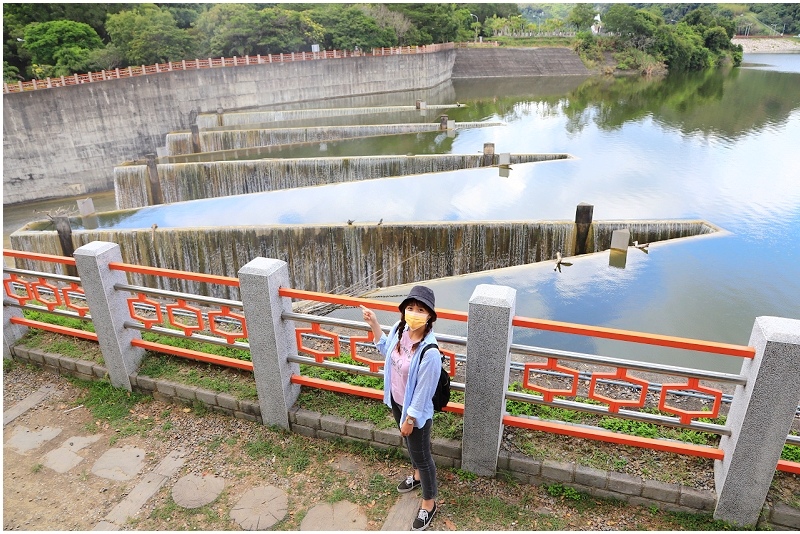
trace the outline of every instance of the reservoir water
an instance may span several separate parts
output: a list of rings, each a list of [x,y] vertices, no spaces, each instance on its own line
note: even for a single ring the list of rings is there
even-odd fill
[[[624,269],[610,266],[608,252],[575,258],[559,274],[550,262],[426,282],[435,289],[438,307],[465,311],[476,284],[502,284],[517,289],[517,315],[740,344],[747,344],[755,317],[766,315],[800,319],[800,194],[800,54],[750,55],[741,68],[724,71],[674,75],[662,80],[594,78],[576,81],[573,87],[543,95],[538,78],[453,82],[454,99],[467,105],[447,112],[455,121],[501,121],[506,125],[459,131],[452,137],[444,133],[417,134],[338,142],[274,151],[268,157],[350,156],[384,154],[478,153],[485,143],[494,143],[496,153],[570,153],[573,160],[513,166],[507,178],[493,168],[367,181],[173,204],[117,214],[109,224],[119,228],[222,225],[336,223],[346,222],[473,220],[572,220],[579,202],[593,204],[595,220],[646,219],[703,219],[726,230],[716,235],[652,244],[648,254],[631,248]],[[648,347],[546,332],[516,331],[514,342],[633,359],[735,372],[741,363],[735,358]],[[388,288],[375,293],[396,301],[409,288]],[[441,321],[436,330],[464,334],[464,325]],[[342,309],[336,314],[354,319],[361,316]],[[384,325],[395,321],[395,315],[381,315]]]

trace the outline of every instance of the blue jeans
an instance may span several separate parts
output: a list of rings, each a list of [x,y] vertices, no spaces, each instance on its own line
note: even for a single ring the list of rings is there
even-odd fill
[[[414,427],[411,434],[403,439],[411,459],[412,466],[419,471],[420,480],[422,489],[422,496],[423,500],[435,499],[438,495],[436,466],[431,453],[431,439],[432,419],[428,419],[422,428]],[[392,413],[399,427],[403,408],[392,399]]]

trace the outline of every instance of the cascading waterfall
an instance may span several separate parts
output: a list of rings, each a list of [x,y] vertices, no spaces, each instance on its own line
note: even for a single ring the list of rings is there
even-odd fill
[[[166,203],[328,184],[482,167],[483,156],[478,154],[451,155],[379,156],[281,159],[165,164],[158,164],[158,173],[163,199]],[[115,168],[115,188],[118,208],[124,209],[148,206],[147,189],[148,175],[146,165]],[[511,154],[510,161],[514,164],[549,161],[569,158],[569,154]]]
[[[638,221],[606,221],[593,223],[591,233],[594,244],[592,251],[597,252],[610,249],[612,235],[614,230],[625,229],[630,230],[630,243],[637,241],[642,244],[679,238],[709,234],[720,231],[720,229],[703,220],[685,221],[640,220]]]
[[[419,111],[415,104],[410,106],[388,106],[310,109],[239,112],[216,114],[199,114],[196,121],[199,129],[213,128],[221,126],[234,126],[292,120],[311,119],[329,117],[399,112],[404,111]],[[427,109],[431,110],[450,109],[460,107],[454,104],[445,104],[443,105],[427,105]]]
[[[113,169],[115,196],[117,207],[121,209],[128,207],[140,207],[149,205],[149,201],[147,187],[148,178],[147,173],[147,167],[143,165],[129,165],[127,166],[120,166]]]
[[[288,263],[293,288],[317,291],[331,291],[335,288],[359,287],[363,290],[436,278],[551,260],[557,250],[565,251],[573,238],[574,224],[570,222],[471,222],[412,224],[304,226],[223,227],[215,228],[77,230],[72,233],[75,249],[95,240],[119,243],[124,262],[133,264],[236,277],[238,270],[249,261],[257,257],[278,258]],[[222,298],[239,298],[237,288],[153,276],[129,275],[131,283]],[[33,232],[24,229],[10,236],[16,250],[46,251],[51,254],[60,254],[57,232],[51,231]],[[38,267],[47,270],[53,268],[45,264]]]
[[[368,137],[414,133],[435,132],[441,129],[439,123],[408,123],[402,124],[354,125],[237,130],[218,130],[201,132],[199,136],[201,152],[211,152],[249,148],[286,145]],[[191,134],[183,133],[169,133],[166,139],[167,148],[169,156],[192,154]],[[500,126],[502,122],[472,122],[470,123],[455,123],[454,129]]]

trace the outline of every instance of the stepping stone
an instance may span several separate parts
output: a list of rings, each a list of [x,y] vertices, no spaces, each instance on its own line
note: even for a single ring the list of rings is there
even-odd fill
[[[133,447],[111,448],[103,454],[95,463],[91,472],[96,475],[111,480],[124,481],[132,479],[141,470],[144,460],[145,451],[141,449]]]
[[[98,440],[102,437],[98,435],[96,436],[76,436],[69,439],[62,444],[59,448],[49,452],[44,458],[43,463],[45,466],[59,473],[64,473],[79,464],[84,458],[75,453]]]
[[[419,495],[415,492],[409,492],[401,495],[398,500],[389,511],[381,529],[383,531],[402,531],[409,530],[418,513],[420,502]]]
[[[29,451],[38,447],[56,437],[62,430],[61,428],[45,427],[37,431],[33,431],[25,427],[21,426],[14,430],[13,434],[6,443],[5,446],[15,450],[20,454],[24,454]]]
[[[252,489],[246,492],[233,508],[230,513],[230,517],[244,530],[266,530],[285,517],[288,510],[288,497],[285,492],[273,486],[266,486]]]
[[[327,503],[319,504],[311,509],[307,514],[301,523],[300,530],[305,531],[342,531],[365,530],[368,522],[366,515],[362,512],[359,506],[348,501],[340,501],[332,505]]]
[[[180,478],[173,487],[172,494],[175,503],[184,508],[192,509],[201,507],[216,500],[224,488],[225,482],[223,478],[210,475],[202,475],[190,474]]]
[[[4,427],[21,415],[38,404],[53,392],[56,391],[52,383],[39,388],[38,390],[10,408],[3,412],[3,425]]]
[[[168,454],[152,472],[145,474],[141,481],[128,493],[126,497],[113,508],[102,521],[97,524],[93,530],[119,530],[121,525],[125,525],[128,519],[135,516],[150,498],[152,498],[169,479],[175,473],[181,468],[185,461],[186,451],[182,448],[177,448]]]
[[[338,470],[353,473],[360,471],[364,467],[358,463],[350,457],[345,456],[338,459],[334,462],[333,466]]]

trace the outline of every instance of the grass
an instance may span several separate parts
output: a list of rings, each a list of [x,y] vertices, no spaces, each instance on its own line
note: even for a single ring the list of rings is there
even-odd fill
[[[86,391],[85,396],[77,399],[72,403],[76,406],[82,404],[90,409],[96,423],[86,430],[94,431],[96,426],[107,425],[115,430],[115,434],[111,439],[112,445],[118,438],[136,434],[144,435],[154,427],[154,421],[150,419],[132,420],[129,416],[136,404],[143,402],[152,402],[152,397],[112,386],[108,380],[88,381],[70,378],[71,382]]]

